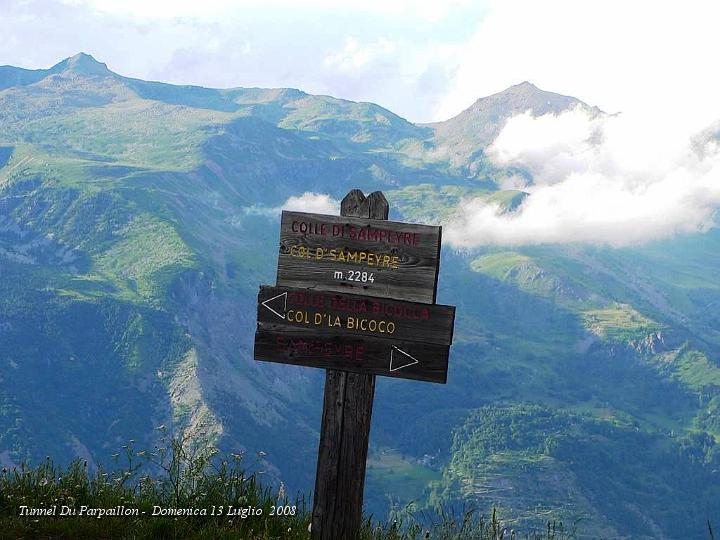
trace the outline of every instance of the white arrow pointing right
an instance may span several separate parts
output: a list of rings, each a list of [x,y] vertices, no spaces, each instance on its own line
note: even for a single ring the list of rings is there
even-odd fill
[[[389,371],[393,372],[419,363],[417,359],[406,352],[398,348],[399,347],[392,346],[391,353],[390,366]]]

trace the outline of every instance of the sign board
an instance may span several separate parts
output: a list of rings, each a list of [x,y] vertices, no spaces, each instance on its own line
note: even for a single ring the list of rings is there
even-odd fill
[[[277,285],[361,294],[421,302],[433,303],[435,299],[441,244],[441,227],[344,216],[334,216],[284,211],[282,215],[277,277]]]
[[[257,330],[255,342],[255,358],[261,360],[444,383],[447,378],[449,347],[452,341],[455,308],[451,306],[416,303],[376,297],[297,288],[262,286],[258,298]]]

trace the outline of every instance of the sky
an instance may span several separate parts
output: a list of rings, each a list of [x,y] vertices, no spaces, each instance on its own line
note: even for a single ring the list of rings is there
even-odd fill
[[[714,65],[716,23],[720,18],[720,5],[716,2],[575,1],[469,0],[349,0],[343,1],[149,0],[0,0],[0,64],[42,69],[78,52],[90,53],[118,73],[139,78],[216,87],[248,86],[295,87],[309,92],[378,103],[416,123],[448,119],[480,98],[527,79],[542,88],[577,97],[608,112],[667,105],[681,99],[693,118],[712,109],[714,117],[720,117],[720,86]]]
[[[212,0],[197,1],[99,0],[0,0],[0,63],[42,69],[82,50],[123,75],[168,82],[216,87],[250,86],[298,88],[308,92],[377,103],[414,122],[443,121],[461,112],[479,98],[526,80],[545,90],[571,95],[614,115],[597,120],[574,110],[558,117],[538,118],[524,114],[512,119],[486,153],[496,164],[520,166],[532,171],[535,183],[521,187],[531,194],[518,212],[510,217],[478,200],[463,201],[447,237],[457,245],[472,246],[485,243],[514,244],[577,241],[622,245],[714,228],[720,202],[717,142],[699,135],[720,118],[720,72],[717,68],[717,23],[720,19],[720,1],[624,1],[428,0],[264,1]],[[593,201],[603,201],[602,212]]]
[[[0,63],[30,68],[46,68],[78,52],[85,52],[108,64],[110,69],[122,75],[181,84],[194,84],[213,87],[295,87],[314,94],[326,94],[359,101],[373,101],[414,121],[432,121],[456,69],[458,52],[470,39],[488,7],[461,0],[439,2],[396,0],[390,2],[378,0],[333,2],[319,0],[300,2],[265,0],[259,2],[238,0],[171,1],[31,0],[16,2],[0,1]]]

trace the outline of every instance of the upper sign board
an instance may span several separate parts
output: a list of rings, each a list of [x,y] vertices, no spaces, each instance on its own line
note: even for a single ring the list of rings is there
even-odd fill
[[[435,302],[441,242],[441,227],[361,218],[282,211],[277,279],[277,286],[309,288],[429,303]]]

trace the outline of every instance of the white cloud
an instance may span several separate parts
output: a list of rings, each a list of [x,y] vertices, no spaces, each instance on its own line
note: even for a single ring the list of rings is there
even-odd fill
[[[716,214],[720,205],[720,146],[716,140],[657,126],[666,124],[661,114],[650,124],[645,117],[628,114],[600,117],[590,117],[579,108],[559,115],[532,116],[526,113],[512,118],[488,150],[489,157],[499,166],[513,165],[529,170],[533,176],[533,184],[525,189],[531,193],[516,212],[504,213],[497,205],[487,204],[481,199],[467,200],[460,205],[456,217],[447,226],[444,237],[452,245],[463,247],[491,244],[519,245],[523,244],[585,242],[624,246],[685,233],[705,231],[716,225]]]
[[[444,236],[458,247],[485,244],[532,244],[548,242],[598,242],[613,245],[626,245],[714,227],[720,202],[720,169],[717,142],[697,141],[696,133],[720,117],[720,74],[715,68],[715,22],[720,19],[720,3],[692,0],[683,4],[611,0],[593,5],[569,0],[553,0],[541,3],[523,0],[492,1],[488,13],[464,48],[450,89],[439,103],[434,115],[440,120],[453,116],[482,96],[490,94],[527,79],[543,88],[578,97],[609,112],[622,111],[621,115],[590,118],[579,109],[557,116],[520,115],[510,120],[486,153],[497,166],[518,166],[531,172],[535,182],[526,188],[514,177],[504,187],[518,187],[531,193],[517,212],[507,213],[478,199],[464,202]]]
[[[385,38],[381,38],[374,42],[366,45],[362,45],[353,37],[348,37],[342,50],[338,52],[328,54],[325,59],[324,64],[326,67],[335,69],[341,72],[349,73],[353,73],[375,60],[389,57],[397,51],[398,47],[395,42]]]
[[[602,118],[591,119],[579,108],[559,116],[549,115],[534,118],[530,111],[510,119],[494,142],[485,152],[498,165],[519,165],[532,170],[539,182],[548,183],[562,181],[570,172],[579,172],[591,159],[598,149],[592,142],[602,135],[601,127],[604,122]]]
[[[101,13],[135,18],[170,19],[176,19],[186,17],[191,17],[195,19],[206,19],[215,18],[219,15],[230,10],[236,2],[232,0],[205,0],[201,3],[191,0],[124,0],[120,2],[112,0],[61,0],[61,3],[72,6],[87,7]],[[246,2],[246,4],[257,4],[257,2]]]
[[[712,67],[717,63],[717,22],[720,18],[720,3],[712,0],[690,0],[680,3],[670,2],[611,0],[590,3],[571,0],[490,0],[489,9],[459,56],[459,66],[450,88],[435,110],[435,119],[443,120],[455,115],[479,98],[502,90],[527,79],[540,87],[580,98],[609,112],[645,111],[666,115],[671,108],[669,122],[694,123],[696,128],[709,119],[720,118],[720,73]]]
[[[310,192],[306,192],[301,195],[289,197],[282,205],[276,207],[272,207],[260,205],[253,205],[244,208],[242,214],[246,216],[260,216],[272,219],[279,219],[283,210],[333,215],[339,215],[340,211],[340,202],[327,194],[323,194]]]
[[[431,119],[431,113],[438,98],[443,95],[452,74],[452,66],[460,45],[441,41],[418,42],[405,36],[391,39],[383,35],[371,39],[352,36],[340,40],[337,46],[326,51],[322,64],[323,72],[321,76],[323,83],[320,93],[327,93],[356,101],[375,102],[399,115],[418,121],[427,121]]]
[[[182,17],[197,19],[217,18],[229,12],[241,9],[265,9],[272,8],[280,10],[297,9],[300,3],[290,0],[205,0],[201,3],[194,0],[125,0],[121,2],[114,0],[62,0],[63,4],[86,6],[101,12],[124,16],[172,19]],[[346,0],[340,4],[342,10],[383,15],[418,17],[431,22],[435,22],[445,17],[456,8],[469,5],[471,0],[446,0],[442,2],[435,0],[395,0],[391,2],[384,0]],[[337,0],[303,0],[301,8],[328,11],[336,11],[340,9]]]
[[[338,215],[340,211],[340,202],[328,195],[310,192],[306,192],[300,196],[292,196],[283,204],[279,210],[286,210],[333,215]]]

